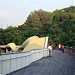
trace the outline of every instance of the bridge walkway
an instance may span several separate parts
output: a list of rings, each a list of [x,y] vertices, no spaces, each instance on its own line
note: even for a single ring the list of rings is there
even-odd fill
[[[75,75],[75,56],[71,55],[70,54],[65,52],[65,53],[60,52],[60,54],[58,50],[53,50],[53,54],[52,57],[46,57],[39,60],[30,64],[30,65],[22,69],[12,73],[8,74],[9,75]]]

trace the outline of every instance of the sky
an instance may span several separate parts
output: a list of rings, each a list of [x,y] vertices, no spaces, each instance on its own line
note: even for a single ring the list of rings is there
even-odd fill
[[[40,9],[51,12],[56,10],[57,9],[61,9],[72,6],[73,5],[75,5],[74,2],[75,4],[75,0],[0,0],[0,28],[3,27],[1,28],[6,28],[6,27],[11,25],[14,26],[18,25],[19,24],[23,24],[26,20],[29,14],[35,10],[39,10]]]

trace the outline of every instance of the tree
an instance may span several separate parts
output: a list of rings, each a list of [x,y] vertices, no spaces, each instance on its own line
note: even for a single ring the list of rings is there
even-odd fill
[[[4,29],[0,28],[0,44],[3,45],[4,45],[4,39],[3,32],[4,34]]]
[[[34,10],[36,11],[30,13],[30,14],[27,18],[26,23],[29,25],[39,24],[42,23],[40,24],[49,23],[52,21],[52,13],[44,11],[45,10],[39,9],[38,11]]]

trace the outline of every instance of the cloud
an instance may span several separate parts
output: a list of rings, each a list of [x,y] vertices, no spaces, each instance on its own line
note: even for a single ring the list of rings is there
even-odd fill
[[[14,14],[11,13],[6,11],[0,11],[0,19],[11,19],[15,18]]]
[[[75,0],[74,1],[74,7],[75,5]]]

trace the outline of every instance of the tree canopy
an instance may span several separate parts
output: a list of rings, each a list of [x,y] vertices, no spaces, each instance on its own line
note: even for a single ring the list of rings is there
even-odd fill
[[[75,47],[75,7],[73,6],[69,6],[71,7],[60,9],[61,10],[56,10],[52,12],[45,11],[41,9],[37,10],[35,10],[28,15],[30,16],[28,16],[26,21],[21,26],[15,27],[9,26],[8,28],[4,29],[1,28],[0,31],[0,44],[7,44],[11,42],[13,42],[17,44],[18,45],[22,44],[24,40],[25,41],[28,37],[35,35],[40,37],[43,36],[49,36],[49,40],[50,39],[57,45],[60,43],[65,45]]]

